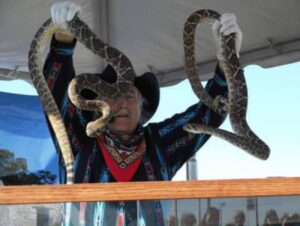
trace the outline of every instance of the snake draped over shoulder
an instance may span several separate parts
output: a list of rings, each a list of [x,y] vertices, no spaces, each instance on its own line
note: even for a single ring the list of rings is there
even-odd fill
[[[247,106],[248,98],[246,80],[234,47],[234,34],[227,36],[219,34],[217,46],[219,48],[218,57],[219,64],[225,75],[228,86],[228,99],[224,99],[224,97],[218,96],[214,99],[210,96],[203,87],[197,73],[195,54],[195,34],[197,26],[201,23],[205,22],[212,23],[220,18],[220,14],[210,9],[201,9],[190,15],[186,21],[184,27],[184,33],[183,38],[184,42],[185,60],[186,72],[192,88],[197,97],[206,105],[217,113],[228,112],[231,125],[235,133],[219,129],[213,128],[207,125],[192,123],[184,126],[184,130],[193,133],[204,133],[216,136],[223,139],[244,150],[257,158],[265,160],[269,157],[270,151],[269,147],[251,130],[246,120]]]
[[[105,59],[118,73],[115,83],[108,83],[95,75],[87,73],[78,75],[70,82],[68,92],[71,102],[77,107],[84,110],[95,111],[100,112],[101,118],[87,124],[87,135],[94,137],[102,133],[104,127],[110,119],[111,115],[109,105],[100,98],[107,97],[114,98],[129,90],[132,86],[136,75],[131,63],[127,57],[117,49],[110,46],[101,41],[79,17],[75,16],[72,21],[68,22],[67,31],[72,34],[87,48],[100,57]],[[42,54],[45,47],[46,43],[52,35],[60,29],[53,24],[51,19],[48,19],[38,30],[32,40],[28,56],[28,66],[32,81],[37,91],[46,114],[59,144],[66,169],[67,179],[67,184],[72,184],[74,179],[74,158],[68,135],[59,109],[49,89],[43,73],[43,69]],[[82,91],[87,89],[96,94],[96,98],[91,100],[87,99],[82,96]]]

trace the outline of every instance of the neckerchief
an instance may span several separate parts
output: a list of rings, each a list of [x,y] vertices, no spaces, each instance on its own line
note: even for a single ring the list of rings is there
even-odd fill
[[[131,152],[135,149],[136,145],[140,144],[142,142],[143,136],[143,127],[140,125],[139,124],[135,132],[129,137],[131,138],[126,141],[121,140],[122,134],[117,134],[112,132],[108,129],[105,129],[103,133],[102,134],[102,139],[104,139],[104,142],[108,144],[117,148],[117,149],[126,151]]]
[[[97,138],[97,142],[100,149],[104,157],[106,163],[111,172],[115,179],[119,182],[123,182],[130,181],[134,175],[142,161],[142,157],[145,152],[146,148],[145,140],[142,132],[137,135],[132,139],[130,139],[131,142],[121,143],[121,139],[115,139],[118,138],[111,133],[106,131],[105,131],[100,138]]]

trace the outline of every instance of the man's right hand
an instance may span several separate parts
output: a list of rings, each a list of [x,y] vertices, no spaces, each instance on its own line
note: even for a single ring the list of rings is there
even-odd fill
[[[64,1],[66,2],[61,2],[55,3],[52,5],[50,10],[51,12],[51,17],[54,25],[62,29],[61,30],[61,31],[56,32],[55,37],[58,41],[67,42],[71,42],[74,40],[74,36],[71,34],[64,31],[67,27],[67,22],[72,20],[76,14],[80,12],[81,10],[81,6],[74,3],[70,1]]]

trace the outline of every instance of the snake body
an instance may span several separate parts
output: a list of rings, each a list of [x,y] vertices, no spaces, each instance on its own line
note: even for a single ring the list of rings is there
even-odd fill
[[[108,83],[97,76],[86,73],[77,76],[70,82],[68,92],[70,99],[75,106],[81,109],[93,111],[100,111],[101,117],[95,121],[91,122],[87,125],[87,134],[90,136],[96,136],[100,134],[110,117],[110,109],[108,104],[100,99],[106,96],[111,98],[118,97],[121,93],[126,92],[131,88],[136,75],[131,63],[127,57],[117,49],[110,46],[101,41],[80,18],[76,16],[68,24],[67,31],[71,33],[86,47],[100,57],[105,59],[116,70],[118,75],[114,83]],[[48,40],[59,28],[54,25],[49,18],[38,30],[32,40],[28,56],[28,66],[32,81],[37,91],[46,114],[59,144],[66,169],[67,180],[67,184],[72,184],[74,180],[74,159],[72,150],[66,129],[61,114],[49,89],[43,73],[42,53],[44,49],[45,45]],[[86,100],[81,94],[84,89],[90,90],[95,93],[96,98],[91,100]]]
[[[205,22],[212,23],[220,18],[220,14],[212,10],[207,9],[203,9],[195,12],[189,16],[184,25],[184,38],[185,62],[187,75],[194,92],[203,103],[213,110],[219,113],[226,111],[228,112],[231,125],[234,133],[220,129],[218,129],[205,125],[193,123],[184,126],[184,130],[193,133],[204,133],[216,136],[220,138],[224,139],[249,153],[257,158],[265,160],[269,157],[270,151],[269,147],[253,132],[246,121],[247,105],[248,98],[246,80],[234,47],[234,34],[227,36],[219,35],[218,39],[219,39],[218,47],[220,51],[218,55],[219,64],[225,75],[228,86],[228,100],[226,100],[226,105],[222,104],[222,97],[218,96],[214,99],[210,96],[203,87],[197,73],[195,57],[195,46],[194,42],[196,29],[199,24]]]

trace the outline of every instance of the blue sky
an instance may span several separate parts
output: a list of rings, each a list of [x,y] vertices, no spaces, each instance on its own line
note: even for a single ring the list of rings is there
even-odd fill
[[[271,147],[271,154],[269,160],[263,161],[255,158],[229,143],[213,136],[196,155],[198,163],[198,175],[199,179],[253,178],[261,178],[273,176],[299,176],[300,170],[299,160],[300,158],[300,141],[299,136],[300,116],[300,88],[298,87],[300,83],[300,62],[266,69],[253,65],[245,67],[245,75],[248,87],[248,108],[247,121],[253,131]],[[190,87],[189,83],[185,80],[177,85],[161,89],[161,100],[159,108],[152,121],[159,121],[181,111],[185,110],[188,106],[197,102],[197,99]],[[35,95],[36,93],[33,87],[24,81],[0,81],[0,91],[8,92],[21,93],[29,95]],[[175,180],[180,180],[185,179],[185,166],[177,175]],[[221,127],[221,128],[232,131],[227,119]]]

